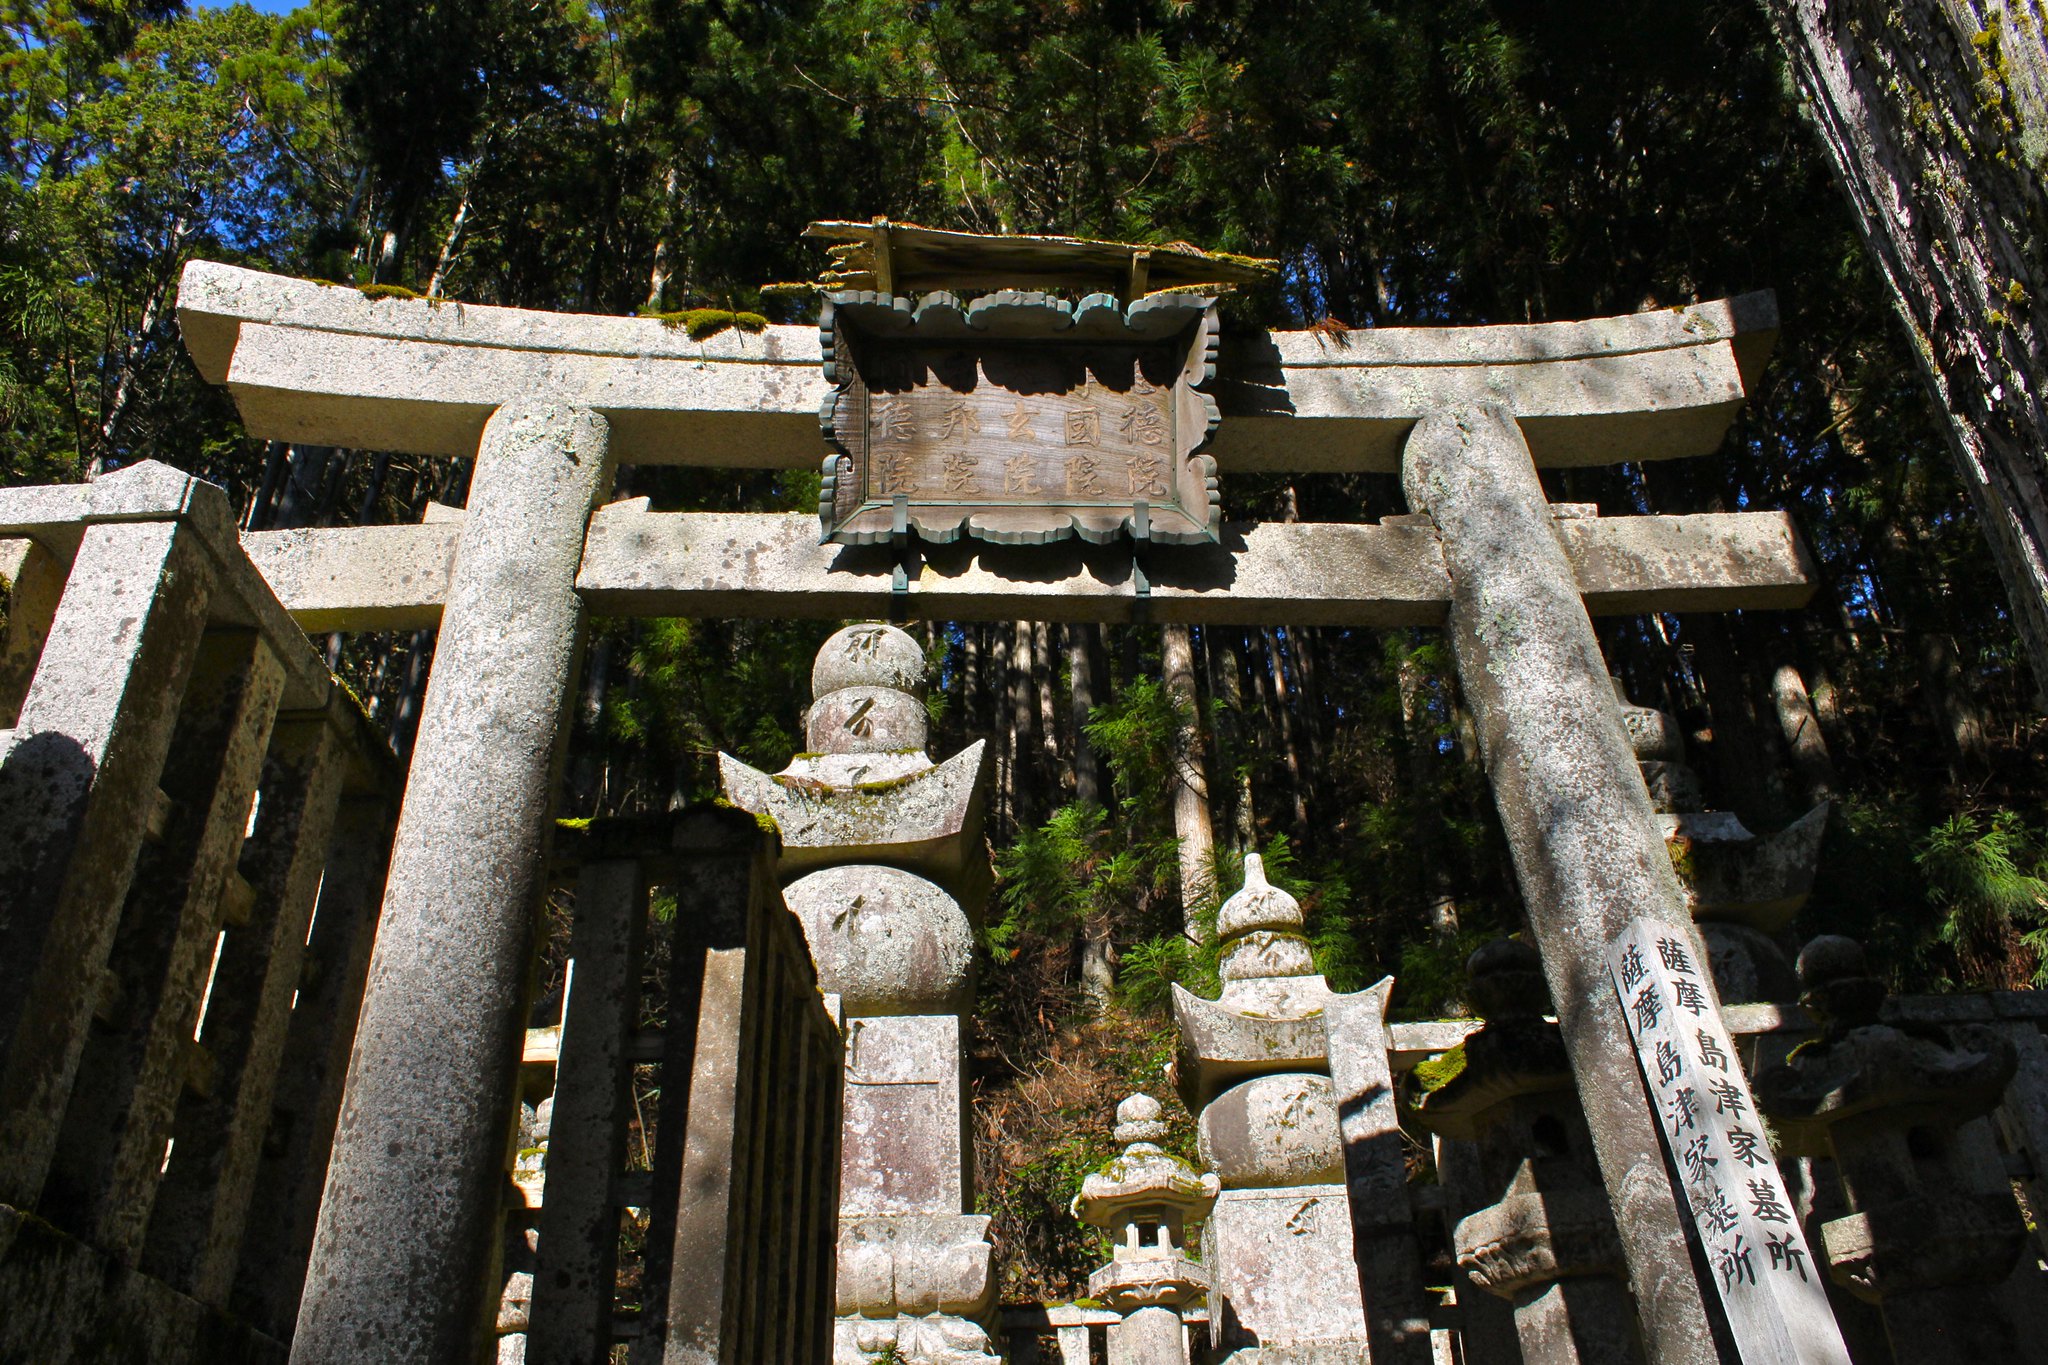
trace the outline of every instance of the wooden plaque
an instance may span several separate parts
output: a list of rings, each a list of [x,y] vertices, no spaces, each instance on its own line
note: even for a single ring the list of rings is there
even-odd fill
[[[1722,1020],[1705,963],[1684,931],[1639,917],[1608,944],[1608,966],[1656,1114],[1657,1124],[1707,1256],[1710,1279],[1721,1298],[1743,1365],[1851,1365],[1825,1290],[1826,1264],[1814,1256],[1782,1177],[1735,1045]]]
[[[828,446],[820,504],[823,541],[856,544],[882,543],[903,532],[945,544],[964,534],[999,543],[1043,543],[1075,535],[1100,544],[1124,534],[1170,543],[1215,542],[1219,525],[1214,460],[1200,452],[1218,422],[1215,403],[1197,388],[1213,376],[1216,326],[1213,299],[1161,294],[1124,308],[1110,295],[1091,295],[1077,306],[1043,294],[992,293],[964,308],[952,294],[930,294],[920,303],[867,292],[829,295],[821,318],[827,379],[834,385],[820,416]]]

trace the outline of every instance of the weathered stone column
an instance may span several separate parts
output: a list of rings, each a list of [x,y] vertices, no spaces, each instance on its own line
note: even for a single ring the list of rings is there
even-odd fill
[[[1510,410],[1493,403],[1434,413],[1417,423],[1404,452],[1403,483],[1413,507],[1435,520],[1454,587],[1448,630],[1462,686],[1479,726],[1483,753],[1620,1233],[1651,1365],[1710,1365],[1716,1358],[1700,1285],[1694,1275],[1681,1216],[1604,954],[1608,941],[1639,915],[1688,929],[1686,909],[1581,596],[1525,441]]]
[[[721,755],[722,784],[734,805],[774,819],[783,835],[782,871],[816,868],[786,885],[783,896],[807,938],[822,990],[839,998],[846,1020],[834,1362],[859,1365],[887,1356],[914,1365],[966,1365],[997,1360],[984,1324],[994,1304],[987,1215],[971,1214],[973,1164],[962,1018],[972,996],[973,918],[986,894],[988,867],[979,829],[984,787],[983,743],[936,766],[926,754],[925,662],[917,641],[896,627],[862,623],[837,632],[818,650],[806,730],[809,752],[772,777]]]
[[[1379,1365],[1433,1365],[1428,1293],[1415,1231],[1384,1019],[1394,980],[1390,977],[1365,991],[1330,996],[1322,1015],[1343,1149],[1349,1209],[1371,1353]]]
[[[486,1305],[486,1277],[501,1222],[500,1201],[535,907],[540,894],[561,721],[581,644],[582,607],[574,589],[588,514],[609,480],[606,424],[592,412],[537,400],[506,405],[489,420],[478,457],[394,846],[381,920],[293,1348],[294,1362],[445,1362],[470,1358]]]
[[[15,727],[0,734],[0,879],[0,1110],[0,1204],[35,1208],[51,1166],[120,918],[140,852],[167,823],[168,807],[159,785],[205,625],[214,576],[193,529],[170,521],[88,526]]]

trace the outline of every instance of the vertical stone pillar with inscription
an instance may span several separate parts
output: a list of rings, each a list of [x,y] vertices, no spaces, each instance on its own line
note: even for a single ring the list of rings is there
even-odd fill
[[[1628,1073],[1632,1052],[1621,1009],[1605,983],[1604,947],[1636,915],[1683,927],[1687,911],[1570,560],[1514,412],[1490,403],[1435,411],[1418,421],[1403,450],[1403,484],[1412,506],[1435,524],[1452,582],[1448,634],[1463,693],[1477,721],[1483,756],[1553,1000],[1622,1244],[1650,1365],[1714,1365],[1716,1355],[1701,1287],[1686,1249],[1678,1195],[1669,1181],[1647,1092]]]
[[[962,1019],[971,997],[973,937],[968,908],[980,908],[990,875],[979,832],[985,783],[982,743],[938,766],[927,757],[923,653],[914,639],[895,627],[864,623],[833,634],[816,657],[806,754],[773,776],[721,755],[723,790],[736,805],[776,820],[783,833],[785,900],[804,928],[824,991],[838,995],[846,1024],[835,1365],[863,1365],[893,1348],[897,1359],[919,1365],[963,1365],[996,1360],[982,1320],[994,1303],[986,1216],[974,1215]]]
[[[1544,1018],[1549,996],[1536,949],[1513,940],[1499,940],[1477,950],[1469,959],[1470,995],[1486,1023],[1462,1043],[1463,1067],[1415,1101],[1414,1112],[1420,1125],[1450,1142],[1470,1144],[1476,1194],[1488,1201],[1457,1220],[1451,1237],[1459,1264],[1476,1285],[1511,1304],[1522,1358],[1529,1365],[1627,1365],[1643,1359],[1622,1251],[1558,1027]]]
[[[1335,994],[1314,970],[1298,901],[1267,882],[1259,855],[1246,857],[1246,883],[1219,911],[1222,997],[1213,1003],[1175,987],[1175,1010],[1180,1032],[1179,1082],[1199,1117],[1199,1154],[1224,1186],[1203,1233],[1203,1262],[1213,1278],[1210,1299],[1212,1344],[1223,1361],[1255,1362],[1260,1347],[1287,1347],[1289,1361],[1354,1361],[1366,1355],[1368,1335],[1354,1246],[1335,1090],[1326,1070],[1322,1013]]]

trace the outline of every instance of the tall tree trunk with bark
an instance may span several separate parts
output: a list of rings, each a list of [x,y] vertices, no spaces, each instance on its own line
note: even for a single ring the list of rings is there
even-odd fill
[[[1209,627],[1204,630],[1203,642],[1210,673],[1211,692],[1221,704],[1217,712],[1218,762],[1237,759],[1226,776],[1230,791],[1229,808],[1233,847],[1240,853],[1252,851],[1255,831],[1255,810],[1243,720],[1244,705],[1241,657],[1236,632],[1225,628]]]
[[[1774,670],[1770,684],[1772,699],[1781,729],[1803,796],[1813,802],[1836,799],[1840,785],[1819,718],[1800,668],[1788,659]]]
[[[441,247],[425,293],[429,299],[439,298],[461,242],[461,235],[471,211],[471,188],[466,184]]]
[[[1010,754],[1010,801],[1016,826],[1021,829],[1035,822],[1039,815],[1035,774],[1037,763],[1033,742],[1037,712],[1033,692],[1036,669],[1031,622],[1013,622],[1009,678],[1008,750]]]
[[[1070,677],[1070,722],[1073,733],[1074,798],[1079,805],[1100,807],[1109,804],[1102,783],[1101,764],[1085,729],[1096,698],[1101,626],[1074,623],[1066,628],[1065,639]],[[1098,1013],[1111,999],[1115,982],[1113,926],[1107,907],[1097,906],[1086,918],[1082,927],[1080,975],[1083,992]]]
[[[1093,643],[1100,630],[1099,625],[1073,624],[1065,628],[1070,682],[1070,725],[1073,732],[1074,795],[1077,803],[1090,806],[1105,806],[1100,775],[1100,762],[1086,731],[1090,712],[1097,703]]]
[[[1268,626],[1262,630],[1272,707],[1278,723],[1279,737],[1291,787],[1297,839],[1307,829],[1309,817],[1310,764],[1305,759],[1294,716],[1294,703],[1278,634]]]
[[[2035,0],[1994,7],[1979,0],[1766,0],[1810,114],[1827,148],[1941,412],[1953,453],[2011,600],[2011,609],[2036,677],[2037,705],[2048,705],[2048,380],[2048,332],[2039,316],[2048,269],[2038,244],[2048,238],[2048,204],[2038,147],[2048,132],[2048,31]]]
[[[1213,895],[1214,838],[1209,805],[1209,787],[1190,627],[1170,624],[1162,627],[1162,661],[1166,691],[1182,714],[1174,738],[1174,770],[1173,811],[1178,847],[1184,929],[1191,938],[1200,934],[1197,912]]]

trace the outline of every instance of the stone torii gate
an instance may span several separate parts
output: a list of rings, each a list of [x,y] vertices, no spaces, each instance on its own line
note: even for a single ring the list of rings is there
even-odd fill
[[[789,325],[695,341],[655,321],[365,298],[353,290],[195,262],[179,296],[182,332],[203,375],[228,387],[255,437],[477,459],[467,509],[456,522],[245,534],[244,549],[306,631],[440,628],[294,1348],[295,1362],[455,1360],[465,1352],[498,1218],[506,1100],[517,1064],[525,922],[542,882],[554,774],[586,616],[880,617],[1448,627],[1625,1250],[1648,1358],[1658,1365],[1707,1365],[1717,1352],[1631,1038],[1608,978],[1605,945],[1635,921],[1687,927],[1687,912],[1593,632],[1590,614],[1799,606],[1813,590],[1810,568],[1790,520],[1780,512],[1612,519],[1545,500],[1537,469],[1708,454],[1756,379],[1776,332],[1768,295],[1587,322],[1226,337],[1213,390],[1225,418],[1210,450],[1223,472],[1400,471],[1414,514],[1373,524],[1225,525],[1220,545],[1148,550],[1142,580],[1120,546],[935,546],[900,591],[890,550],[821,544],[809,515],[653,513],[642,500],[606,505],[616,464],[814,468],[824,379],[816,329]]]

